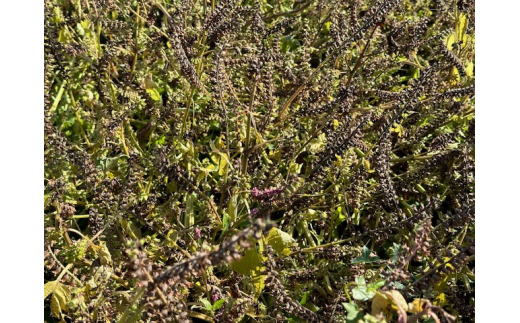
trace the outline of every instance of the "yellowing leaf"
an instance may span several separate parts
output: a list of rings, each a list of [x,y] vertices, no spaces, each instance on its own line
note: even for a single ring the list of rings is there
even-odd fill
[[[296,162],[291,162],[289,165],[289,172],[292,174],[299,174],[301,171],[301,167],[302,169],[303,164],[295,163]]]
[[[142,238],[140,228],[138,227],[134,224],[130,222],[125,219],[121,219],[121,224],[126,234],[127,234],[134,239],[140,239]]]
[[[111,255],[104,241],[100,241],[99,244],[99,249],[96,251],[98,252],[100,261],[102,265],[112,265],[112,260]]]
[[[210,140],[210,147],[213,153],[219,156],[220,156],[219,163],[218,161],[219,166],[219,170],[218,171],[219,175],[224,175],[227,171],[227,167],[232,167],[231,163],[227,154],[221,151],[216,147],[214,142]],[[217,141],[217,145],[220,147],[224,147],[224,145],[221,140],[220,137]]]
[[[390,304],[387,298],[387,297],[380,293],[376,293],[372,301],[371,310],[371,315],[376,316],[381,313],[386,317],[388,316],[389,312],[392,313],[389,310]]]
[[[448,282],[452,277],[453,279],[452,275],[446,275],[437,283],[435,284],[434,289],[437,292],[441,292],[445,290],[448,286]]]
[[[255,131],[255,135],[257,143],[257,144],[261,144],[265,142],[265,141],[261,135],[261,134]]]
[[[267,259],[257,252],[255,248],[252,248],[245,251],[245,255],[240,259],[236,261],[231,264],[231,268],[235,271],[243,275],[251,277],[253,281],[255,296],[257,298],[259,297],[262,291],[265,286],[265,275],[261,275],[261,272],[266,268],[260,264]]]
[[[57,318],[61,318],[61,310],[60,303],[58,299],[58,298],[53,296],[52,298],[51,296],[51,312],[53,316]]]
[[[327,143],[326,136],[325,134],[321,134],[316,138],[313,139],[309,142],[308,151],[314,154],[318,152],[324,147],[325,147]]]
[[[465,71],[466,73],[469,77],[473,77],[474,75],[474,63],[472,62],[468,62],[465,67]]]
[[[456,32],[459,40],[462,40],[464,35],[466,32],[468,25],[468,20],[467,16],[463,13],[460,13],[458,19],[458,21],[456,27]]]
[[[294,244],[294,239],[287,233],[277,228],[272,228],[269,232],[266,238],[266,243],[270,245],[279,255],[283,255],[288,256],[291,252],[290,247]]]
[[[456,36],[455,34],[451,34],[447,37],[446,41],[446,45],[449,50],[453,50],[453,44],[456,43]]]
[[[339,126],[340,125],[338,120],[336,119],[334,119],[333,123],[333,127],[335,131]]]
[[[387,296],[392,302],[392,308],[396,310],[400,307],[401,309],[405,310],[409,307],[408,306],[406,301],[400,292],[396,290],[391,290],[393,291],[388,291],[384,292],[385,296]]]
[[[54,291],[57,286],[58,282],[56,281],[50,281],[44,285],[44,299],[48,297],[47,296],[54,292]]]
[[[110,266],[103,266],[96,267],[96,268],[92,277],[88,280],[86,284],[90,289],[94,289],[98,287],[101,284],[105,284],[109,279],[113,272],[113,270]]]
[[[146,92],[150,95],[151,99],[155,101],[159,101],[161,99],[161,95],[160,94],[157,90],[158,89],[152,88],[154,89],[147,89]]]
[[[434,300],[433,303],[434,305],[442,307],[446,305],[447,303],[446,295],[444,293],[440,293]]]
[[[450,70],[449,81],[450,85],[455,86],[459,83],[461,79],[459,73],[457,69],[458,68],[452,67],[451,72]]]
[[[341,167],[342,163],[342,159],[341,156],[337,155],[335,155],[336,159],[336,161],[334,162],[337,167]]]
[[[371,171],[371,167],[370,162],[366,159],[364,159],[363,162],[364,167],[367,172],[370,172]]]
[[[229,165],[227,161],[227,158],[221,157],[219,161],[219,167],[218,174],[222,176],[225,175],[225,174],[227,170],[227,166]]]
[[[266,258],[259,254],[254,247],[250,249],[246,250],[244,255],[240,260],[235,261],[231,264],[231,268],[235,271],[243,275],[250,276],[252,271],[259,270],[262,263]]]
[[[429,302],[429,300],[420,298],[418,298],[413,301],[413,302],[408,304],[408,312],[413,314],[421,312],[424,308]]]
[[[394,127],[390,130],[398,134],[399,137],[403,137],[401,136],[403,135],[405,131],[403,127],[399,124],[394,124]]]
[[[387,291],[376,293],[372,301],[371,315],[375,316],[382,313],[387,320],[391,320],[393,315],[392,312],[394,310],[399,312],[399,306],[405,312],[408,306],[404,298],[400,292],[395,290]]]
[[[254,292],[255,298],[258,298],[261,294],[265,286],[265,281],[266,275],[261,275],[261,271],[266,267],[262,267],[258,270],[252,271],[253,280]]]
[[[237,214],[237,195],[233,195],[230,199],[227,209],[227,213],[229,217],[230,223],[232,224],[235,222]]]
[[[466,34],[466,35],[463,36],[462,41],[461,49],[464,49],[472,42],[473,38],[471,36]]]
[[[51,299],[51,311],[54,317],[61,319],[62,311],[68,311],[67,303],[71,300],[71,294],[69,289],[66,285],[62,284],[57,281],[52,281],[44,284],[44,294],[45,298],[50,294],[52,294]]]

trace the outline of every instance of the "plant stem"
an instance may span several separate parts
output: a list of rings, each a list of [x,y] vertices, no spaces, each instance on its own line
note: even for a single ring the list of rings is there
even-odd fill
[[[119,320],[117,321],[120,323],[124,323],[128,322],[128,319],[127,318],[129,314],[130,310],[131,307],[136,304],[139,299],[140,299],[144,292],[144,288],[139,288],[134,296],[127,305],[123,314]]]
[[[56,262],[63,268],[63,270],[58,277],[57,280],[58,281],[62,278],[65,273],[69,273],[80,285],[83,285],[81,281],[73,274],[68,270],[73,266],[73,264],[69,264],[66,266],[63,265],[54,254],[50,246],[48,246],[48,250],[51,255]]]
[[[60,102],[65,89],[66,81],[67,80],[63,80],[61,84],[60,88],[57,95],[56,96],[52,105],[50,111],[51,112],[56,109],[59,103]]]

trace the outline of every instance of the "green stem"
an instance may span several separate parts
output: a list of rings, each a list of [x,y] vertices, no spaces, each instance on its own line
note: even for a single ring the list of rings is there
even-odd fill
[[[65,79],[64,81],[62,81],[60,88],[57,95],[54,100],[53,104],[51,107],[50,111],[52,111],[56,109],[58,105],[61,100],[62,96],[63,95],[66,83]]]
[[[140,299],[144,292],[144,288],[139,288],[133,298],[131,299],[126,308],[125,311],[121,317],[118,322],[120,323],[124,323],[128,322],[128,315],[130,314],[130,310],[137,302]]]
[[[436,155],[425,155],[421,156],[419,155],[415,155],[413,156],[409,156],[400,158],[390,159],[390,162],[396,163],[397,162],[409,161],[414,160],[426,160],[431,158],[435,156]]]
[[[73,215],[72,218],[74,219],[78,219],[89,218],[89,215],[87,214],[85,215]]]
[[[311,248],[317,248],[315,241],[313,239],[308,227],[308,224],[306,220],[302,220],[300,223],[306,237],[306,238],[311,246]]]

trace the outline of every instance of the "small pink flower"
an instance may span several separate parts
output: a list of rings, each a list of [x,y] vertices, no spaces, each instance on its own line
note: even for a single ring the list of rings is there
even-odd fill
[[[251,192],[253,196],[253,197],[257,197],[260,193],[260,192],[256,187],[254,188],[253,188]]]
[[[194,237],[195,235],[195,239],[197,239],[201,238],[201,230],[199,228],[195,228],[194,230],[195,232]]]
[[[220,297],[218,294],[213,294],[212,299],[214,304],[218,299],[219,301]]]

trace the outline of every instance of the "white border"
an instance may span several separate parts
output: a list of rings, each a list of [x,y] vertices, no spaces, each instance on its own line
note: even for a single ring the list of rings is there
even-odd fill
[[[519,321],[517,312],[518,306],[519,276],[518,265],[518,247],[520,235],[519,221],[520,213],[516,202],[520,200],[520,173],[517,168],[520,160],[518,143],[520,139],[520,101],[516,95],[520,94],[520,48],[518,41],[518,34],[520,19],[519,1],[500,1],[476,0],[476,7],[476,98],[476,138],[477,230],[479,238],[477,243],[478,265],[478,291],[476,315],[476,322],[508,322]]]
[[[518,247],[520,232],[518,221],[520,214],[516,201],[520,200],[519,150],[520,132],[520,101],[516,95],[520,93],[520,49],[518,37],[520,18],[519,2],[477,0],[477,57],[476,61],[477,89],[477,171],[478,177],[477,202],[478,252],[478,295],[477,322],[515,321],[519,290]],[[2,173],[0,245],[2,249],[2,283],[1,320],[5,322],[35,322],[42,319],[36,308],[41,308],[41,269],[43,233],[41,212],[42,203],[43,117],[42,104],[43,94],[42,61],[43,7],[40,1],[3,1],[0,23],[2,47],[0,62],[0,96],[2,105],[0,135],[2,153],[0,159]]]
[[[0,267],[2,280],[2,297],[0,301],[0,322],[42,322],[42,312],[36,310],[43,305],[41,295],[42,279],[43,215],[42,210],[43,176],[43,47],[43,3],[39,1],[3,1],[1,6],[0,33],[1,48],[0,55],[0,152],[1,185],[0,200],[0,243],[2,263]]]

